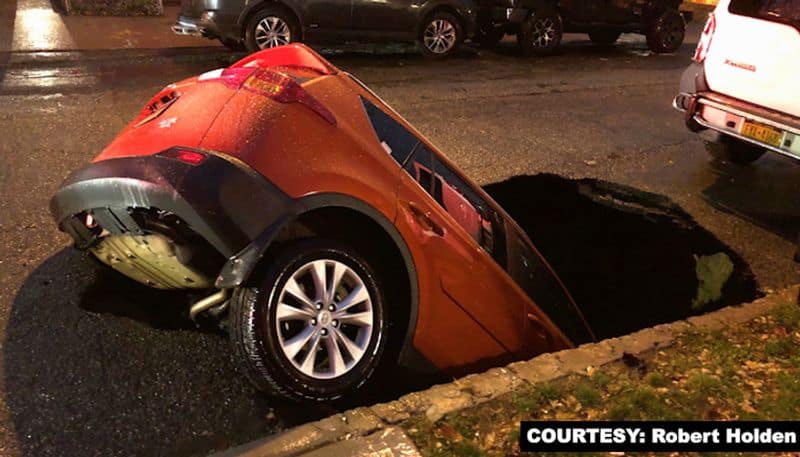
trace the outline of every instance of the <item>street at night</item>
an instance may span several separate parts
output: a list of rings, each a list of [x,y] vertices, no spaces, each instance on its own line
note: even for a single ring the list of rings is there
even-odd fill
[[[369,388],[360,399],[304,406],[257,393],[237,370],[227,334],[211,325],[198,327],[187,318],[187,294],[151,289],[126,278],[74,248],[68,236],[57,231],[48,208],[49,200],[69,172],[87,163],[109,144],[150,98],[169,83],[227,65],[242,56],[220,48],[201,48],[159,55],[140,55],[135,51],[89,51],[82,55],[13,55],[0,62],[0,214],[0,455],[205,455],[352,408],[389,400],[431,384],[406,373],[390,376],[381,389]],[[398,47],[357,48],[337,47],[318,48],[334,65],[360,79],[437,146],[470,177],[490,192],[509,178],[521,177],[514,196],[548,194],[545,182],[587,179],[609,183],[678,205],[685,220],[732,255],[752,271],[755,279],[742,300],[796,284],[800,268],[794,259],[800,222],[800,167],[795,160],[769,153],[746,168],[710,159],[699,137],[686,129],[682,115],[670,105],[702,30],[702,17],[688,24],[686,40],[677,53],[652,54],[641,36],[626,33],[616,45],[595,46],[583,35],[567,35],[558,54],[545,58],[520,56],[513,42],[503,42],[497,50],[462,49],[457,57],[433,62]],[[680,281],[665,264],[663,282]],[[567,193],[552,191],[555,207]],[[658,236],[652,236],[652,250],[660,249]],[[541,246],[536,233],[529,233],[533,242]]]

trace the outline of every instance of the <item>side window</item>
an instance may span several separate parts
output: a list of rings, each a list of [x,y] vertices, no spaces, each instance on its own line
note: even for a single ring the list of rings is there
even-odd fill
[[[514,225],[509,222],[508,229],[508,271],[513,280],[524,290],[531,299],[574,343],[579,344],[592,341],[592,339],[566,292],[540,256],[525,240]]]
[[[383,147],[400,165],[404,164],[408,156],[419,141],[416,137],[382,110],[361,96],[361,100],[369,119],[378,139]]]
[[[444,208],[457,224],[461,226],[473,239],[505,269],[505,262],[504,229],[500,215],[476,192],[467,184],[465,180],[440,161],[424,144],[420,143],[415,150],[412,158],[408,160],[404,168],[434,199],[438,204]]]

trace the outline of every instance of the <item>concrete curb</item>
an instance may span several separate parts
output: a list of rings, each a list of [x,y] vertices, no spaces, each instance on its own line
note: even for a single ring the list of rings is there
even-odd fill
[[[214,455],[214,457],[285,457],[350,456],[379,457],[419,455],[412,442],[396,424],[418,414],[425,414],[430,421],[435,422],[444,416],[511,392],[523,384],[535,384],[555,380],[574,373],[586,373],[589,367],[599,367],[621,360],[624,354],[640,355],[655,349],[671,346],[679,335],[691,330],[712,331],[734,326],[751,320],[786,302],[797,302],[800,284],[767,295],[751,303],[724,308],[707,314],[649,328],[627,335],[581,346],[576,348],[542,355],[527,361],[516,362],[504,367],[491,369],[483,373],[466,376],[448,384],[437,385],[423,391],[407,394],[392,402],[354,409],[325,419],[300,426],[278,435],[249,443]]]

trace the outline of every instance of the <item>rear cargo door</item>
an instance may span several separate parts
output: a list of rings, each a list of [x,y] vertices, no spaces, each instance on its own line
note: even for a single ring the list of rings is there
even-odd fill
[[[722,4],[717,9],[717,24],[705,63],[706,78],[712,90],[767,108],[800,117],[800,93],[797,89],[797,79],[800,75],[800,0],[731,0],[727,8]]]

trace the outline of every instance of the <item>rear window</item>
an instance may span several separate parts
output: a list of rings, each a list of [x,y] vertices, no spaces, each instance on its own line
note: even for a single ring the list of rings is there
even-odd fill
[[[800,28],[800,0],[732,0],[729,7],[731,13],[765,20],[784,23]]]

